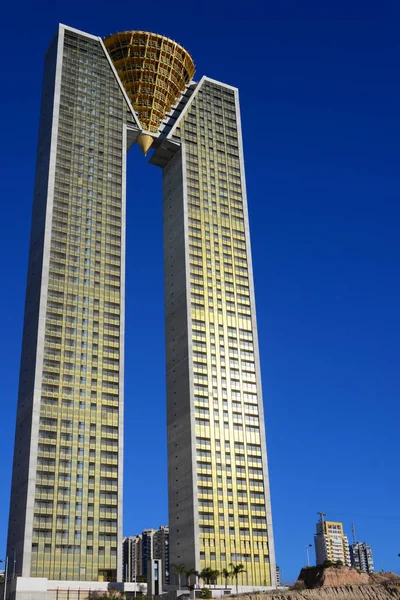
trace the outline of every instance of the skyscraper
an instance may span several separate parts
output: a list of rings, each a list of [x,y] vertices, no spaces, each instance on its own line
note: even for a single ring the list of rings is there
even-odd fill
[[[156,151],[150,162],[163,167],[165,283],[167,358],[167,392],[170,550],[171,564],[182,562],[198,570],[208,566],[220,570],[231,563],[244,563],[247,571],[239,577],[242,585],[268,585],[275,580],[275,571],[258,345],[238,97],[237,89],[203,77],[193,90],[186,104],[177,108],[178,116],[168,135],[168,155],[163,147]]]
[[[127,141],[126,126],[135,120],[100,39],[60,26],[46,56],[43,86],[20,376],[7,554],[15,559],[16,575],[76,580],[121,579],[122,499],[123,401],[125,208],[125,160]]]
[[[275,584],[275,565],[258,345],[238,93],[237,89],[206,77],[194,82],[194,63],[185,49],[161,35],[128,31],[102,39],[61,25],[47,53],[44,77],[22,352],[7,552],[19,576],[72,580],[122,579],[122,491],[125,262],[126,150],[136,141],[145,152],[154,148],[150,163],[163,169],[169,490],[170,561],[200,570],[208,565],[219,570],[231,563],[244,562],[247,571],[239,579],[241,585],[266,586]]]

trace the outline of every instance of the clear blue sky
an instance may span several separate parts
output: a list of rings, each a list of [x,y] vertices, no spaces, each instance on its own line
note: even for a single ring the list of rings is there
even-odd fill
[[[348,534],[353,520],[360,538],[372,544],[377,569],[397,570],[400,544],[399,474],[400,206],[399,200],[400,82],[399,2],[251,0],[241,3],[225,0],[202,3],[78,1],[6,2],[1,15],[2,125],[0,250],[2,275],[0,356],[2,415],[0,423],[0,449],[2,460],[2,485],[0,489],[0,549],[5,547],[16,401],[43,57],[58,21],[101,36],[118,30],[141,29],[159,32],[176,39],[192,53],[199,77],[204,74],[240,87],[267,430],[276,550],[285,579],[293,579],[305,561],[305,544],[312,542],[317,510],[324,510],[331,519],[343,520]],[[127,535],[167,522],[161,187],[161,172],[147,164],[135,146],[129,154],[128,209],[125,498],[124,531]]]

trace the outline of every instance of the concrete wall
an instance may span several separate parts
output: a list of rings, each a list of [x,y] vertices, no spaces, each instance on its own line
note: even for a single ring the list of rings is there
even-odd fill
[[[195,470],[193,463],[192,442],[192,433],[194,429],[191,425],[192,411],[190,376],[190,352],[188,334],[188,301],[186,262],[186,253],[187,227],[185,211],[185,168],[181,148],[165,168],[163,174],[164,247],[165,279],[166,348],[168,453],[169,509],[171,584],[177,583],[172,565],[183,563],[189,568],[198,568],[196,549],[197,538],[194,534],[195,523],[193,485]]]
[[[117,590],[125,593],[128,599],[135,596],[145,596],[147,593],[147,584],[143,583],[117,583],[55,580],[49,580],[45,578],[18,577],[9,583],[7,597],[11,600],[90,600],[92,592],[105,592],[109,590]]]

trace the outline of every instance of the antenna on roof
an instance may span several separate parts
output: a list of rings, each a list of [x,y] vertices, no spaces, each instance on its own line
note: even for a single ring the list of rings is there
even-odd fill
[[[326,513],[321,511],[318,511],[317,514],[320,515],[320,522],[323,523],[324,523],[324,518],[326,515]]]

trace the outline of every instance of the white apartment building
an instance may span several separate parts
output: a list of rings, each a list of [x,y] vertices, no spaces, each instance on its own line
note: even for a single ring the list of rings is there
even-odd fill
[[[322,512],[320,520],[317,524],[316,533],[314,539],[316,558],[316,565],[322,564],[326,561],[330,561],[334,563],[341,562],[345,565],[351,566],[348,538],[344,533],[342,523],[338,522],[325,521]]]

